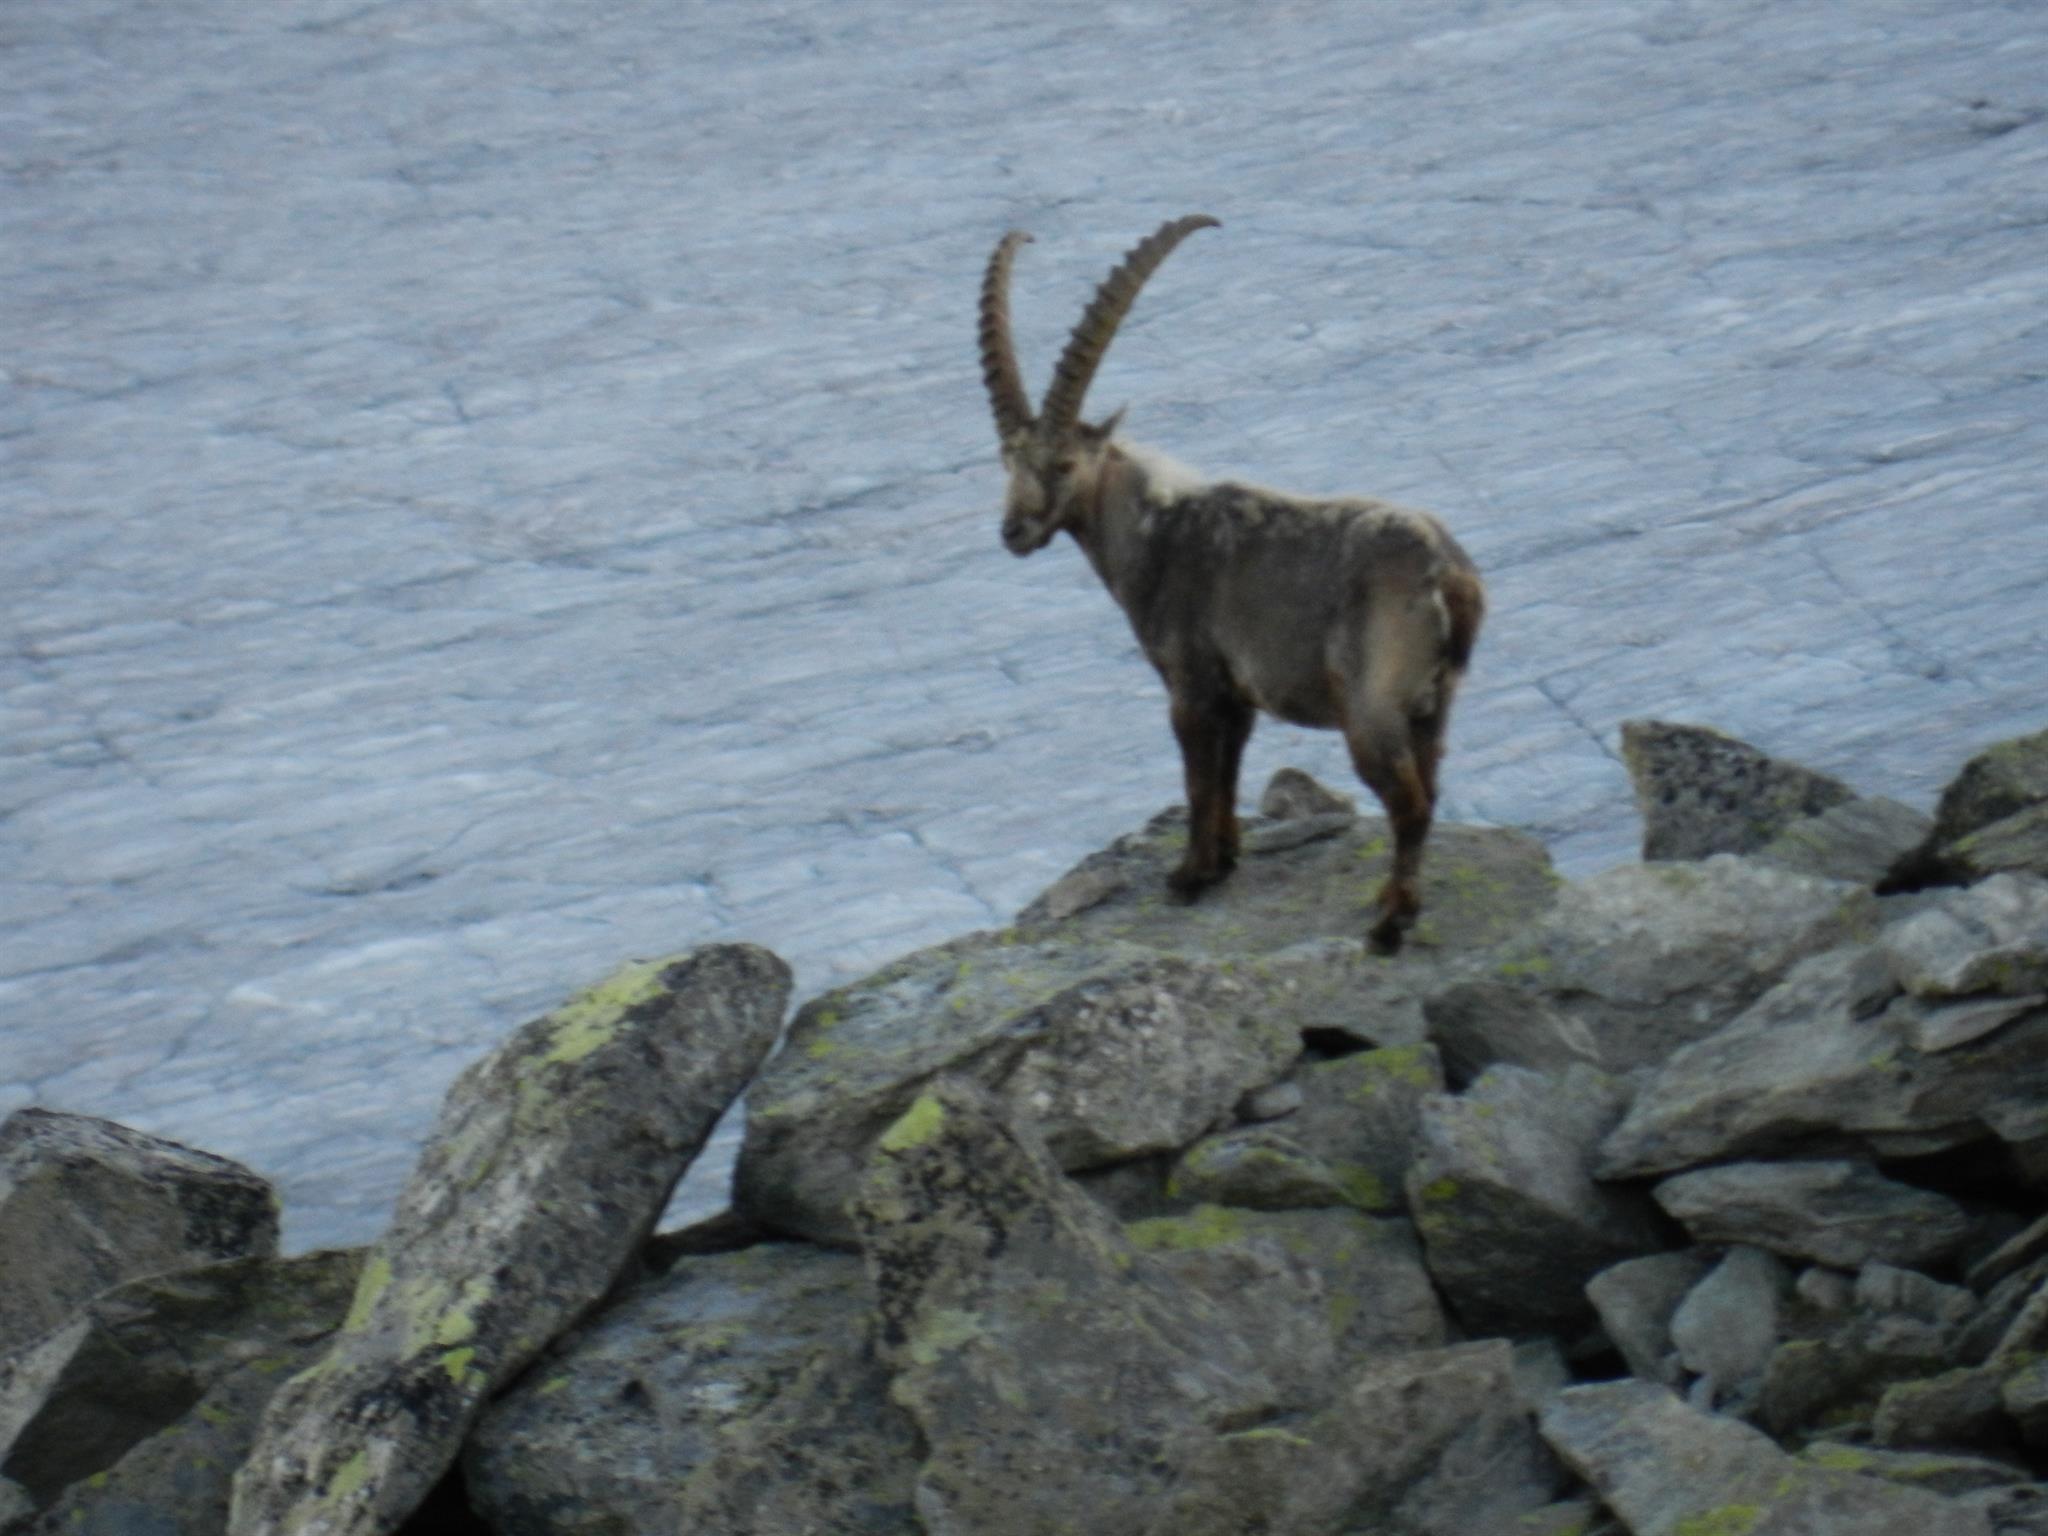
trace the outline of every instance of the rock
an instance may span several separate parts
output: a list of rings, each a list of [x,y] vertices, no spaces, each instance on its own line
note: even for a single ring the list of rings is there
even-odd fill
[[[102,1293],[58,1329],[0,1361],[0,1471],[20,1486],[32,1509],[53,1505],[46,1526],[52,1530],[105,1529],[122,1509],[149,1509],[159,1536],[216,1536],[226,1523],[230,1474],[247,1452],[262,1407],[289,1371],[306,1362],[342,1322],[361,1262],[360,1252],[325,1251],[292,1258],[247,1258],[132,1279]]]
[[[2005,1461],[1957,1453],[1900,1451],[1816,1441],[1799,1452],[1801,1460],[1815,1466],[1863,1475],[1951,1497],[1986,1489],[2009,1487],[2025,1481],[2027,1473]]]
[[[2036,1357],[2005,1376],[2000,1386],[2000,1404],[2018,1426],[2026,1443],[2038,1450],[2048,1449],[2048,1359]]]
[[[1421,1104],[1446,1086],[1440,1060],[1434,1046],[1423,1043],[1365,1051],[1303,1067],[1295,1077],[1303,1094],[1302,1108],[1289,1124],[1289,1133],[1327,1166],[1349,1202],[1366,1210],[1388,1212],[1405,1209],[1403,1182],[1414,1155],[1420,1128]]]
[[[1548,913],[1489,955],[1492,979],[1544,997],[1587,1032],[1603,1068],[1619,1072],[1661,1062],[1677,1048],[1713,1034],[1779,981],[1795,963],[1874,929],[1877,903],[1865,892],[1723,855],[1699,863],[1620,867],[1565,887]],[[1497,1031],[1511,1036],[1520,1026],[1519,1016],[1503,1020]]]
[[[1461,1087],[1493,1065],[1510,1065],[1546,1074],[1560,1074],[1574,1065],[1599,1066],[1602,1051],[1589,1028],[1543,993],[1510,981],[1489,979],[1455,983],[1428,999],[1425,1005],[1429,1038],[1440,1051],[1449,1081]]]
[[[892,1398],[909,1413],[926,1447],[913,1502],[927,1532],[1009,1533],[1057,1529],[1160,1530],[1159,1513],[1223,1433],[1312,1406],[1330,1387],[1332,1352],[1320,1286],[1304,1267],[1250,1251],[1204,1258],[1202,1284],[1176,1274],[1173,1263],[1135,1249],[1103,1210],[1067,1182],[1029,1125],[1008,1123],[995,1099],[964,1083],[940,1079],[877,1141],[874,1164],[854,1211],[876,1301],[878,1354],[893,1376]]]
[[[1951,843],[1945,851],[1945,863],[1962,880],[1973,880],[2003,872],[2048,876],[2048,804],[2038,804],[1991,823]]]
[[[1709,1409],[1731,1404],[1738,1411],[1754,1400],[1780,1336],[1782,1303],[1790,1290],[1791,1276],[1779,1259],[1758,1248],[1737,1245],[1684,1299],[1670,1320],[1671,1339],[1684,1369],[1699,1378],[1692,1401]]]
[[[1936,904],[1886,928],[1880,943],[1899,985],[1919,998],[1942,999],[1990,993],[2005,997],[2039,997],[2048,990],[2048,878],[2001,873],[1967,889],[1943,895]]]
[[[1884,890],[1912,890],[1931,884],[1961,884],[1997,870],[2021,867],[2048,874],[2021,852],[2017,861],[1988,863],[1982,859],[1987,845],[1961,846],[1968,839],[1997,827],[2004,829],[1989,839],[1990,848],[2010,848],[2016,836],[2023,850],[2042,834],[2039,818],[2030,817],[2021,826],[2010,825],[2048,802],[2048,730],[1996,744],[1970,760],[1940,796],[1931,830],[1920,846],[1899,859],[1880,886]]]
[[[1371,1365],[1334,1406],[1316,1415],[1223,1435],[1156,1524],[1140,1528],[1158,1536],[1233,1536],[1254,1530],[1280,1536],[1323,1536],[1332,1531],[1375,1530],[1407,1536],[1457,1536],[1522,1529],[1522,1518],[1547,1509],[1565,1481],[1554,1459],[1535,1435],[1530,1418],[1515,1399],[1512,1350],[1505,1341],[1495,1340],[1400,1356]],[[1073,1528],[1110,1531],[1116,1527],[1083,1523]]]
[[[2048,1215],[2043,1215],[1971,1267],[1967,1276],[1969,1285],[1980,1292],[1987,1291],[2002,1281],[2044,1258],[2048,1258]]]
[[[1986,1515],[1992,1522],[1996,1536],[2048,1536],[2048,1483],[2035,1483],[1964,1495],[1957,1501]]]
[[[1295,1114],[1301,1107],[1304,1101],[1300,1084],[1290,1079],[1252,1090],[1243,1096],[1236,1108],[1237,1119],[1249,1123],[1255,1123],[1279,1120]]]
[[[1654,1198],[1700,1243],[1743,1243],[1841,1268],[1855,1268],[1876,1261],[1906,1266],[1932,1264],[1956,1251],[1970,1235],[1969,1216],[1949,1198],[1887,1179],[1868,1165],[1842,1160],[1731,1164],[1680,1175],[1657,1185]]]
[[[888,1398],[888,1378],[867,1341],[870,1298],[861,1259],[804,1244],[768,1243],[730,1253],[685,1257],[666,1275],[632,1290],[574,1335],[485,1412],[463,1456],[472,1502],[498,1536],[547,1536],[566,1530],[834,1531],[849,1536],[896,1536],[917,1529],[910,1501],[919,1451],[911,1421]]]
[[[1337,815],[1355,818],[1357,808],[1354,798],[1328,788],[1304,771],[1290,767],[1282,767],[1272,775],[1259,800],[1260,816],[1273,820],[1292,820]]]
[[[388,1231],[370,1253],[343,1332],[323,1360],[287,1383],[270,1403],[250,1458],[235,1480],[229,1536],[364,1536],[391,1531],[446,1472],[483,1402],[606,1293],[639,1252],[676,1181],[773,1043],[789,989],[789,968],[765,949],[718,945],[631,967],[520,1030],[453,1084]]]
[[[1877,1405],[1871,1428],[1872,1439],[1879,1447],[2001,1447],[2006,1433],[2000,1396],[2002,1373],[1993,1367],[1962,1367],[1921,1379],[1897,1383],[1885,1389]]]
[[[1652,1254],[1623,1261],[1599,1272],[1586,1284],[1586,1293],[1607,1336],[1637,1377],[1675,1387],[1683,1381],[1683,1368],[1674,1351],[1671,1324],[1680,1304],[1713,1267],[1708,1255],[1698,1250]]]
[[[1796,1459],[1779,1449],[1762,1433],[1731,1419],[1689,1408],[1666,1388],[1632,1380],[1573,1388],[1550,1400],[1539,1420],[1544,1436],[1567,1464],[1587,1481],[1636,1536],[1932,1536],[1991,1536],[1991,1525],[1981,1514],[1935,1494]]]
[[[1773,759],[1748,744],[1708,728],[1650,720],[1628,720],[1621,725],[1621,748],[1644,823],[1642,857],[1646,860],[1695,860],[1719,853],[1748,853],[1761,848],[1792,824],[1854,799],[1854,791],[1837,779]]]
[[[1619,1083],[1583,1066],[1555,1079],[1511,1067],[1496,1067],[1462,1096],[1437,1095],[1423,1101],[1417,1154],[1407,1177],[1407,1196],[1424,1240],[1430,1271],[1467,1327],[1476,1332],[1518,1332],[1576,1327],[1592,1317],[1583,1289],[1592,1276],[1620,1260],[1660,1250],[1666,1243],[1654,1209],[1640,1193],[1597,1186],[1590,1174],[1593,1152],[1626,1103]]]
[[[1320,1282],[1338,1378],[1350,1378],[1364,1362],[1390,1354],[1441,1347],[1447,1340],[1446,1318],[1424,1265],[1420,1244],[1410,1223],[1372,1218],[1350,1210],[1268,1212],[1205,1205],[1189,1212],[1126,1223],[1125,1236],[1136,1249],[1162,1258],[1183,1281],[1191,1274],[1173,1255],[1258,1251],[1303,1263]]]
[[[799,1011],[780,1054],[749,1090],[747,1128],[736,1177],[736,1203],[743,1212],[775,1231],[846,1246],[854,1237],[847,1208],[877,1137],[942,1073],[977,1082],[1035,1125],[1065,1169],[1084,1169],[1179,1149],[1228,1117],[1245,1092],[1279,1079],[1300,1051],[1297,1031],[1259,1008],[1255,990],[1220,966],[1115,946],[1103,950],[1055,936],[1033,942],[978,935],[907,957],[864,980],[821,996]]]
[[[1850,946],[1810,960],[1721,1031],[1672,1055],[1639,1090],[1626,1118],[1602,1147],[1598,1168],[1604,1178],[1638,1177],[1729,1157],[1802,1148],[1836,1152],[1859,1144],[1875,1152],[1931,1152],[2004,1133],[2021,1134],[2048,1099],[2048,1009],[2028,1013],[1957,1047],[1928,1053],[1910,1043],[1926,1025],[1928,1006],[1916,999],[1896,998],[1885,960],[1873,947]]]
[[[1863,885],[1873,885],[1905,854],[1923,842],[1933,822],[1925,814],[1892,799],[1869,797],[1846,801],[1787,825],[1755,853],[1756,861],[1798,873]]]
[[[268,1183],[237,1163],[96,1118],[30,1107],[16,1111],[0,1127],[0,1356],[56,1328],[94,1296],[133,1277],[230,1259],[273,1254],[278,1242],[279,1202]]]
[[[1285,1132],[1265,1126],[1236,1129],[1198,1141],[1181,1157],[1168,1181],[1168,1195],[1174,1199],[1273,1210],[1356,1204],[1365,1209],[1395,1209],[1399,1203],[1388,1206],[1384,1189],[1360,1188],[1356,1199],[1322,1160],[1310,1153]]]

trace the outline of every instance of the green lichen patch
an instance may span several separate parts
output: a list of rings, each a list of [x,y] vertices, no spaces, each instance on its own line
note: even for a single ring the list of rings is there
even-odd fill
[[[1184,1215],[1152,1218],[1128,1224],[1125,1228],[1126,1237],[1138,1248],[1151,1252],[1194,1251],[1212,1248],[1244,1240],[1247,1229],[1245,1214],[1225,1206],[1205,1204]]]
[[[343,1325],[343,1331],[349,1333],[361,1332],[368,1327],[371,1318],[392,1280],[392,1268],[388,1258],[379,1254],[371,1257],[365,1264]]]
[[[931,1367],[943,1356],[984,1335],[987,1328],[978,1314],[964,1309],[938,1308],[912,1330],[908,1351],[913,1362],[920,1366]]]
[[[944,1105],[932,1094],[923,1094],[916,1099],[911,1106],[879,1139],[878,1147],[886,1153],[899,1153],[926,1144],[942,1130],[945,1119]]]
[[[1673,1529],[1673,1536],[1748,1536],[1762,1520],[1765,1511],[1761,1506],[1746,1504],[1728,1504],[1706,1512],[1681,1519]]]

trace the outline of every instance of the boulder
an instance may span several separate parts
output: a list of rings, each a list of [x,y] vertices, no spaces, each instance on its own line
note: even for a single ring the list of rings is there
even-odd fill
[[[1182,1155],[1168,1179],[1167,1194],[1175,1200],[1275,1210],[1355,1204],[1367,1210],[1398,1209],[1398,1200],[1389,1205],[1383,1186],[1356,1183],[1347,1188],[1326,1163],[1281,1129],[1262,1124],[1235,1129],[1199,1140]]]
[[[1544,1437],[1571,1468],[1586,1479],[1635,1536],[1883,1536],[1993,1536],[1987,1517],[1940,1495],[1797,1459],[1745,1424],[1687,1406],[1666,1388],[1631,1380],[1572,1388],[1552,1398],[1539,1419]]]
[[[1939,1022],[1944,1011],[1958,1006],[1899,996],[1885,957],[1874,946],[1852,945],[1809,960],[1718,1033],[1674,1053],[1641,1087],[1626,1117],[1600,1150],[1599,1170],[1605,1178],[1639,1177],[1728,1157],[1801,1149],[1837,1152],[1859,1147],[1880,1155],[1930,1153],[2000,1134],[2023,1136],[2048,1098],[2048,1007],[2025,1009],[1959,1043]],[[1915,1045],[1915,1039],[1945,1047],[1931,1052]]]
[[[1124,1235],[1137,1250],[1156,1256],[1184,1280],[1196,1275],[1194,1255],[1236,1255],[1255,1250],[1303,1264],[1319,1282],[1339,1380],[1350,1378],[1363,1363],[1382,1356],[1443,1346],[1449,1333],[1443,1310],[1425,1267],[1418,1237],[1407,1221],[1370,1218],[1354,1210],[1334,1209],[1273,1212],[1201,1205],[1191,1212],[1127,1222]]]
[[[1628,720],[1621,727],[1622,758],[1629,771],[1644,826],[1642,857],[1646,860],[1688,860],[1720,853],[1749,853],[1763,847],[1792,824],[1854,799],[1854,791],[1837,779],[1771,757],[1746,743],[1709,728],[1652,720]]]
[[[292,1378],[270,1402],[249,1459],[235,1479],[229,1536],[378,1536],[395,1528],[446,1473],[483,1403],[600,1299],[633,1261],[681,1174],[773,1043],[787,998],[789,969],[767,950],[731,944],[632,966],[520,1030],[455,1080],[387,1232],[370,1252],[343,1331],[320,1363]]]
[[[1844,1160],[1729,1164],[1676,1176],[1656,1185],[1654,1198],[1700,1242],[1744,1244],[1849,1270],[1874,1262],[1908,1266],[1933,1264],[1954,1253],[1971,1235],[1968,1213],[1946,1196],[1889,1180],[1867,1164]]]
[[[860,1258],[803,1244],[768,1243],[729,1253],[685,1256],[666,1275],[631,1289],[486,1410],[463,1456],[472,1503],[498,1536],[550,1536],[566,1530],[769,1532],[827,1530],[851,1536],[895,1536],[918,1529],[910,1503],[919,1449],[910,1419],[888,1399],[888,1378],[868,1343],[871,1298]]]
[[[1454,982],[1429,997],[1425,1004],[1428,1036],[1440,1052],[1449,1082],[1464,1087],[1492,1065],[1507,1065],[1555,1075],[1575,1065],[1599,1066],[1602,1050],[1587,1025],[1568,1011],[1568,1004],[1517,980],[1487,978]]]
[[[16,1111],[0,1124],[0,1356],[56,1328],[95,1295],[136,1276],[276,1252],[279,1218],[277,1197],[267,1182],[237,1163],[92,1117],[31,1107]]]
[[[1969,760],[1939,798],[1932,827],[1922,844],[1899,859],[1879,889],[1910,890],[1933,884],[1962,884],[2000,870],[2026,869],[2048,876],[2048,870],[2031,858],[2045,832],[2041,808],[2048,804],[2048,730],[1998,743]]]
[[[1544,1517],[1567,1480],[1515,1394],[1513,1349],[1502,1339],[1405,1354],[1372,1364],[1332,1406],[1320,1413],[1220,1435],[1156,1524],[1142,1528],[1162,1536],[1236,1536],[1251,1530],[1278,1536],[1327,1536],[1328,1532],[1368,1530],[1396,1536],[1457,1536],[1523,1530],[1525,1519]],[[1113,1526],[1080,1524],[1075,1529],[1110,1530]]]
[[[1640,1192],[1596,1185],[1590,1175],[1594,1151],[1622,1112],[1627,1096],[1621,1083],[1583,1066],[1554,1079],[1513,1067],[1495,1067],[1462,1096],[1439,1095],[1423,1100],[1417,1154],[1407,1176],[1407,1197],[1424,1240],[1430,1271],[1467,1327],[1476,1332],[1569,1329],[1591,1320],[1584,1285],[1598,1272],[1624,1259],[1657,1251],[1667,1245],[1655,1209]]]
[[[965,1082],[933,1082],[881,1137],[855,1215],[875,1297],[878,1355],[893,1376],[891,1395],[913,1420],[926,1448],[913,1501],[926,1532],[990,1536],[1068,1528],[1163,1533],[1160,1515],[1222,1434],[1313,1407],[1331,1388],[1333,1354],[1321,1285],[1304,1265],[1261,1250],[1197,1254],[1195,1272],[1133,1246],[1106,1212],[1067,1182],[1029,1124],[1007,1119],[998,1101]]]
[[[1295,1076],[1303,1104],[1285,1124],[1286,1133],[1325,1166],[1349,1203],[1371,1211],[1390,1212],[1405,1209],[1403,1182],[1418,1140],[1421,1102],[1445,1088],[1444,1074],[1435,1047],[1423,1043],[1364,1051],[1303,1066]]]
[[[977,1082],[1035,1125],[1065,1169],[1083,1169],[1176,1150],[1230,1117],[1245,1092],[1279,1078],[1300,1052],[1298,1032],[1260,1007],[1257,991],[1219,965],[1052,937],[1035,941],[979,935],[909,956],[856,984],[825,994],[799,1010],[782,1051],[749,1091],[747,1128],[737,1170],[736,1201],[744,1213],[779,1232],[847,1246],[855,1231],[847,1210],[877,1137],[941,1074]]]
[[[1674,1349],[1671,1325],[1680,1305],[1712,1268],[1713,1260],[1702,1250],[1654,1253],[1620,1262],[1599,1272],[1586,1283],[1586,1294],[1606,1335],[1636,1377],[1674,1387],[1681,1385],[1685,1370]]]
[[[1737,1245],[1687,1294],[1670,1320],[1671,1339],[1684,1370],[1696,1378],[1690,1400],[1701,1406],[1741,1411],[1757,1397],[1768,1364],[1778,1344],[1792,1277],[1784,1264],[1763,1249]]]
[[[1485,958],[1491,975],[1463,978],[1510,984],[1477,997],[1461,995],[1468,1009],[1492,1000],[1508,1015],[1492,1025],[1466,1023],[1465,1031],[1510,1039],[1525,1034],[1531,1007],[1515,1002],[1516,991],[1540,997],[1582,1029],[1601,1067],[1617,1073],[1661,1062],[1677,1048],[1715,1033],[1782,978],[1796,962],[1873,930],[1878,909],[1867,892],[1724,855],[1698,863],[1623,866],[1566,886],[1546,914]],[[1560,1042],[1544,1048],[1553,1055],[1583,1052],[1581,1037],[1549,1028]]]
[[[289,1372],[309,1362],[343,1321],[361,1263],[361,1252],[324,1251],[291,1258],[251,1257],[133,1279],[103,1292],[58,1329],[0,1361],[0,1470],[20,1487],[30,1508],[48,1508],[39,1528],[54,1532],[118,1528],[124,1510],[148,1510],[157,1536],[214,1536],[226,1526],[230,1474],[247,1453],[263,1406]]]

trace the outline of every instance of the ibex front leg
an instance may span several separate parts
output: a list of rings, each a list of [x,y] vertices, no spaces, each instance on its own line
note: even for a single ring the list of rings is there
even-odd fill
[[[1240,849],[1235,807],[1240,763],[1256,717],[1252,708],[1221,692],[1192,696],[1175,691],[1172,709],[1173,728],[1182,754],[1189,812],[1189,844],[1183,861],[1168,877],[1168,886],[1179,899],[1190,901],[1234,870]]]

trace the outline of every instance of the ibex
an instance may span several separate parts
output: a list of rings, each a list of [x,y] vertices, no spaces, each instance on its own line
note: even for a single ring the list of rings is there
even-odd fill
[[[1294,724],[1341,730],[1358,773],[1387,810],[1396,846],[1369,939],[1380,953],[1395,952],[1421,909],[1418,882],[1450,705],[1481,625],[1484,591],[1472,561],[1435,517],[1366,498],[1312,499],[1245,484],[1206,481],[1115,435],[1122,410],[1098,425],[1080,419],[1082,401],[1111,341],[1146,280],[1185,237],[1219,221],[1199,214],[1168,222],[1129,251],[1100,287],[1069,339],[1036,415],[1022,385],[1009,324],[1008,279],[1022,231],[1000,240],[983,277],[979,323],[981,358],[1008,480],[1001,539],[1020,558],[1041,549],[1062,529],[1071,535],[1128,617],[1143,651],[1165,682],[1185,774],[1190,834],[1185,858],[1166,880],[1174,895],[1188,901],[1232,871],[1240,849],[1235,807],[1240,761],[1259,709]]]

